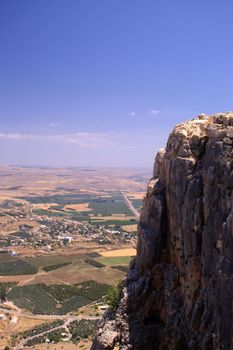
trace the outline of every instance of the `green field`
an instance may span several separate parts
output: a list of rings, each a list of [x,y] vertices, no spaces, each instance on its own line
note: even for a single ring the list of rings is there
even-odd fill
[[[7,254],[1,254],[0,257],[0,276],[8,276],[25,275],[34,274],[38,272],[38,271],[37,267],[30,264],[22,260],[12,257]]]
[[[128,207],[123,198],[120,194],[119,196],[113,196],[109,198],[107,197],[103,198],[99,198],[93,201],[89,202],[89,206],[93,211],[95,215],[101,214],[103,216],[108,216],[114,214],[121,214],[132,215],[131,211]]]
[[[125,202],[121,194],[112,192],[114,193],[107,193],[106,196],[101,196],[90,194],[85,194],[81,193],[77,194],[70,194],[49,196],[29,197],[22,197],[19,199],[24,199],[31,203],[35,204],[50,203],[57,203],[47,210],[39,209],[34,210],[34,214],[61,217],[72,217],[75,221],[78,217],[83,218],[85,217],[88,218],[88,213],[84,212],[70,211],[62,211],[64,206],[67,205],[89,203],[88,207],[89,207],[91,212],[95,215],[101,214],[103,216],[109,216],[113,214],[121,214],[132,215],[132,213]],[[50,209],[56,210],[56,212],[51,212]]]
[[[69,219],[77,221],[88,221],[89,219],[89,217],[88,212],[67,211],[58,211],[56,212],[48,210],[40,209],[34,209],[33,212],[34,214],[42,216],[55,217],[60,218]]]
[[[79,294],[87,298],[92,301],[94,301],[100,299],[104,296],[107,295],[110,287],[110,284],[98,283],[95,281],[86,281],[75,285],[78,289],[79,290]]]
[[[73,285],[55,285],[37,284],[25,286],[15,286],[7,293],[7,298],[15,303],[16,306],[28,310],[34,314],[50,314],[63,315],[78,309],[81,307],[89,304],[100,299],[107,294],[110,287],[109,285],[98,283],[94,281],[87,281],[85,282]]]
[[[90,300],[87,299],[82,296],[78,295],[75,295],[75,296],[68,299],[63,303],[61,308],[57,309],[56,309],[54,313],[61,315],[64,315],[70,312],[78,309],[83,306],[90,304]]]
[[[65,263],[72,263],[70,262],[75,261],[79,262],[81,260],[80,256],[75,256],[55,255],[41,255],[41,256],[26,258],[25,257],[24,261],[37,267],[38,269],[53,265],[55,265]]]
[[[66,333],[66,329],[65,328],[61,328],[57,330],[53,330],[49,332],[44,335],[38,335],[38,336],[28,340],[26,343],[26,346],[29,347],[29,346],[33,348],[34,349],[36,344],[45,343],[47,338],[48,338],[50,342],[55,343],[57,343],[61,341],[62,337],[62,333]]]
[[[99,320],[82,320],[78,321],[74,321],[70,323],[68,327],[69,331],[72,336],[71,341],[76,344],[81,339],[86,339],[94,335],[95,331],[96,331]],[[38,327],[34,329],[36,329],[36,333],[34,333],[39,335],[38,336],[28,340],[25,346],[29,346],[34,348],[35,345],[41,343],[45,343],[47,338],[51,341],[49,342],[58,343],[62,338],[62,333],[68,334],[67,333],[67,329],[63,328],[56,330],[48,332],[44,335],[42,335],[38,334],[38,333],[39,329],[37,329]],[[47,325],[43,325],[42,329],[49,329]]]
[[[30,311],[35,314],[54,314],[56,310],[57,303],[55,299],[47,293],[43,286],[44,285],[36,284],[32,285],[12,288],[7,297],[14,302],[16,306]]]
[[[91,223],[101,226],[120,226],[137,224],[137,221],[135,219],[125,220],[98,220],[94,219],[96,220],[91,220],[90,219]]]
[[[143,200],[141,199],[130,199],[131,202],[136,209],[140,209],[141,208],[143,204]]]
[[[31,203],[35,204],[52,203],[56,203],[59,205],[63,206],[71,204],[80,204],[89,202],[97,198],[98,197],[94,195],[79,193],[81,194],[67,194],[61,195],[45,196],[27,197],[23,197],[19,198],[22,199],[26,200]]]
[[[115,265],[110,267],[113,269],[116,269],[125,273],[127,273],[129,269],[129,266]]]
[[[41,333],[46,332],[56,327],[60,326],[64,324],[64,321],[59,319],[49,323],[43,323],[39,325],[25,331],[15,334],[14,337],[18,339],[18,340],[25,339],[29,337],[34,336]]]
[[[88,258],[84,260],[86,261],[85,262],[92,266],[96,267],[97,268],[101,268],[105,266],[104,264],[100,262],[95,259],[89,258]]]
[[[132,258],[128,256],[125,256],[121,257],[101,257],[94,259],[101,263],[105,265],[106,266],[123,265],[128,265]]]
[[[68,325],[69,330],[72,335],[72,340],[74,340],[78,338],[78,337],[83,338],[87,338],[95,333],[97,326],[99,322],[98,320],[81,320],[79,321],[75,321],[71,322],[69,326]]]
[[[64,263],[59,263],[52,265],[43,266],[42,269],[43,271],[48,272],[61,268],[67,266],[71,264],[71,262],[62,262]]]
[[[35,257],[26,257],[20,260],[16,257],[11,257],[8,253],[0,254],[0,275],[5,276],[27,275],[34,274],[34,283],[54,284],[54,282],[58,281],[62,284],[68,284],[73,285],[90,279],[102,284],[106,283],[115,284],[124,277],[124,269],[112,269],[111,266],[127,266],[130,259],[129,257],[115,257],[105,258],[97,254],[77,255],[43,255]],[[42,270],[46,273],[41,274]],[[37,272],[40,273],[37,278]]]

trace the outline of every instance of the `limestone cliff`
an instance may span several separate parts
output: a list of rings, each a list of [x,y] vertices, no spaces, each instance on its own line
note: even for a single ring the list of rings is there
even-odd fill
[[[195,119],[176,126],[170,135],[165,150],[160,150],[156,157],[153,176],[149,184],[138,228],[139,239],[136,259],[132,262],[126,281],[119,307],[116,314],[106,314],[100,325],[91,350],[131,349],[135,350],[224,349],[232,349],[233,325],[233,191],[233,113],[224,113],[211,116],[202,115]]]

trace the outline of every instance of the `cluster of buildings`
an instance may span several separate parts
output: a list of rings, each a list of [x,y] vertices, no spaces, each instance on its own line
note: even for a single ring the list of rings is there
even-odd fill
[[[35,227],[27,225],[19,225],[19,230],[8,235],[0,236],[0,250],[8,250],[13,255],[17,254],[17,247],[21,246],[26,247],[31,247],[35,249],[39,249],[47,252],[56,250],[56,249],[70,244],[73,242],[89,242],[93,241],[99,244],[136,244],[136,237],[135,233],[127,232],[120,228],[117,230],[109,225],[99,224],[95,224],[84,222],[77,222],[72,220],[52,218],[42,216],[44,217],[38,217],[39,226]]]

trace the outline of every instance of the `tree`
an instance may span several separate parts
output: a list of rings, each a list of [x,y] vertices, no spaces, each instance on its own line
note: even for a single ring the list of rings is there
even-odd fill
[[[51,342],[58,343],[61,339],[61,334],[57,333],[53,333],[49,335],[48,338],[50,341]]]
[[[124,281],[122,281],[116,286],[112,286],[109,290],[107,297],[107,299],[109,307],[112,311],[116,311],[119,305],[120,300],[122,292],[124,285]]]
[[[0,291],[0,299],[2,303],[6,301],[7,293],[5,285]]]
[[[9,346],[7,346],[3,349],[6,350],[10,350]]]

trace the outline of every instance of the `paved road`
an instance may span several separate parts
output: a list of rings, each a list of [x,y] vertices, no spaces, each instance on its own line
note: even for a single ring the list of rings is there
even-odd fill
[[[140,213],[138,211],[133,205],[126,195],[127,194],[122,193],[121,194],[123,197],[125,201],[125,202],[129,208],[133,213],[136,217],[138,220],[140,216]]]
[[[71,317],[65,316],[68,317],[67,321],[62,325],[55,327],[54,328],[49,330],[35,335],[22,340],[19,344],[14,347],[14,350],[19,350],[23,349],[24,345],[26,345],[27,341],[35,338],[41,336],[43,336],[51,332],[51,331],[55,331],[60,329],[62,328],[66,328],[68,331],[68,328],[67,328],[70,323],[76,320],[82,320],[80,319],[91,320],[97,320],[101,318],[99,317],[81,317],[75,316]]]

